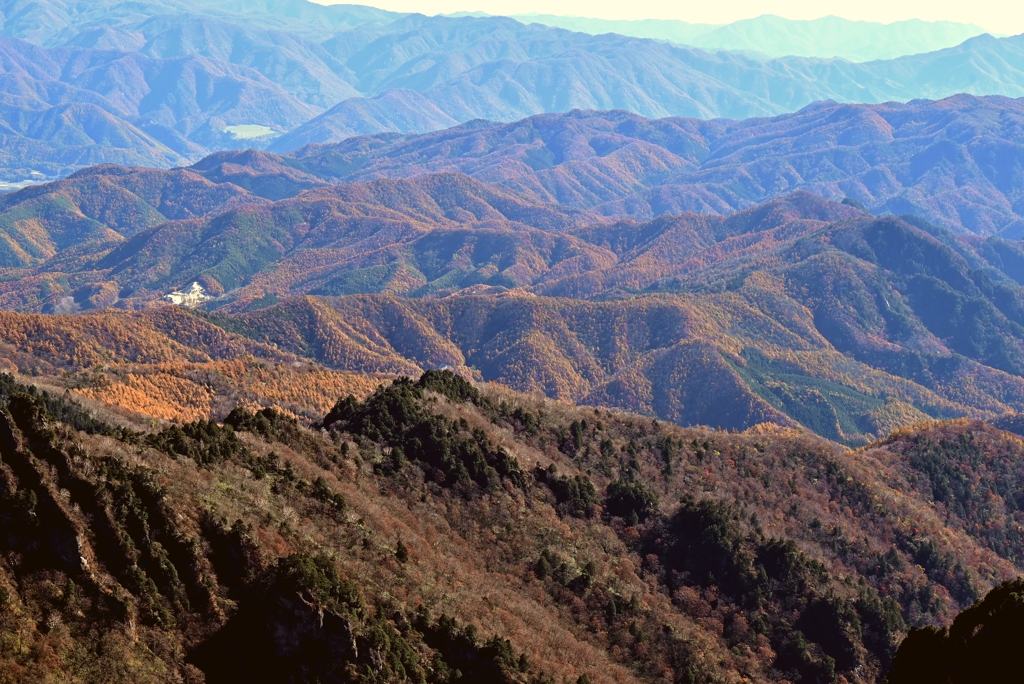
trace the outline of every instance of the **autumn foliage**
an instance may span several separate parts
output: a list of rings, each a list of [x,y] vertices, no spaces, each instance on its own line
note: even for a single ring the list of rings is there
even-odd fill
[[[13,681],[43,681],[56,675],[78,681],[290,681],[708,681],[881,681],[910,628],[941,630],[979,595],[1019,573],[1014,492],[1024,453],[1020,438],[979,422],[922,424],[855,452],[805,434],[759,428],[746,434],[686,429],[648,418],[553,402],[438,371],[385,383],[368,395],[341,397],[314,425],[272,407],[235,406],[221,423],[204,419],[167,424],[111,413],[112,426],[66,396],[6,379],[2,383],[4,449],[0,477],[2,625],[0,672]]]

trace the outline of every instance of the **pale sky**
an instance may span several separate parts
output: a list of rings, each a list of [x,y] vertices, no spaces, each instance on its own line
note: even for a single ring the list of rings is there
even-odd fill
[[[832,14],[853,20],[864,20],[888,23],[904,19],[945,20],[976,24],[992,32],[1004,34],[1024,34],[1024,3],[1020,0],[860,0],[842,3],[819,0],[727,0],[675,2],[659,0],[363,0],[347,0],[395,11],[434,14],[462,11],[480,11],[500,15],[518,14],[534,12],[614,19],[640,19],[649,18],[678,19],[694,23],[725,23],[766,14],[774,14],[793,19],[812,19]],[[336,4],[337,0],[313,0],[325,4]]]

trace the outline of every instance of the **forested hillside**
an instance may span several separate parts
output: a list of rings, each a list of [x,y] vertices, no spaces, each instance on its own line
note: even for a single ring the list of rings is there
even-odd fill
[[[879,681],[909,628],[948,625],[955,613],[1021,568],[1020,515],[1015,499],[1024,449],[1019,438],[977,422],[933,424],[903,431],[857,452],[778,428],[731,433],[681,428],[645,418],[546,401],[493,386],[475,387],[449,372],[385,383],[363,400],[342,397],[313,423],[275,410],[238,407],[214,416],[223,422],[143,423],[105,409],[91,415],[72,400],[2,377],[0,512],[2,519],[0,672],[11,681],[155,682],[302,681],[723,681]]]
[[[685,211],[726,215],[801,188],[838,201],[850,196],[875,213],[913,213],[955,231],[1020,237],[1021,223],[1017,210],[1022,190],[1016,169],[1020,164],[1021,101],[958,95],[943,100],[873,105],[818,102],[792,114],[736,121],[669,118],[650,120],[624,111],[551,113],[508,124],[474,122],[453,129],[417,136],[356,137],[334,145],[314,145],[285,156],[287,166],[296,166],[325,179],[347,181],[457,170],[542,200],[591,209],[610,217],[627,216],[642,220]],[[302,138],[302,129],[275,142],[274,150],[323,141],[317,136]]]
[[[652,36],[620,35],[578,17],[579,32],[507,17],[410,14],[293,0],[0,0],[0,684],[614,684],[971,684],[1008,678],[1024,624],[1024,36],[996,38],[972,26],[760,18],[715,28],[662,24]]]
[[[1024,409],[1024,254],[1015,240],[959,237],[916,216],[874,217],[855,207],[801,192],[727,217],[687,214],[648,221],[606,223],[586,211],[540,202],[455,172],[330,186],[303,172],[280,173],[280,160],[253,154],[247,167],[224,163],[168,173],[101,167],[49,186],[19,192],[0,202],[13,259],[21,262],[0,285],[0,301],[5,307],[62,314],[114,307],[147,310],[146,314],[53,319],[12,315],[0,339],[12,347],[12,366],[25,372],[56,355],[83,359],[68,364],[184,359],[201,362],[226,358],[211,337],[180,351],[162,320],[180,320],[231,340],[231,348],[277,360],[283,353],[345,371],[409,375],[448,365],[469,376],[572,401],[636,411],[682,424],[745,429],[762,421],[805,428],[852,446],[884,436],[899,426],[928,418],[990,418]],[[196,281],[208,291],[204,317],[162,309],[161,294]],[[25,360],[16,355],[26,338],[40,351]],[[132,331],[156,324],[157,337]]]

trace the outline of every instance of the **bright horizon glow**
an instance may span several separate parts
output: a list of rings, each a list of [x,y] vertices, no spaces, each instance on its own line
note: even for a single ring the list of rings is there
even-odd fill
[[[1024,33],[1024,3],[1007,0],[976,0],[969,2],[946,0],[863,0],[853,3],[825,3],[808,0],[722,0],[710,3],[679,3],[660,0],[633,0],[627,3],[604,0],[365,0],[357,3],[399,12],[417,12],[430,15],[469,11],[479,11],[497,15],[509,15],[535,13],[607,19],[673,19],[696,23],[723,24],[768,14],[773,14],[795,20],[810,20],[832,15],[847,19],[885,23],[914,19],[929,21],[949,21],[977,25],[993,33],[1008,35]],[[342,4],[342,0],[312,0],[321,4]]]

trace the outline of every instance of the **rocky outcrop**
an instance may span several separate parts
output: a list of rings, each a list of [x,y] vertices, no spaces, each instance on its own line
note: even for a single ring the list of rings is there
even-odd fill
[[[268,616],[268,629],[272,643],[277,655],[284,658],[299,658],[308,659],[310,654],[316,654],[328,662],[353,662],[358,658],[359,650],[349,620],[319,604],[313,599],[300,593],[276,595]]]

